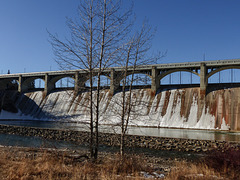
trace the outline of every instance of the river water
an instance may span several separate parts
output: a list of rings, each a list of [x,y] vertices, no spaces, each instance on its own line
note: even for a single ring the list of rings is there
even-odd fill
[[[128,128],[128,134],[134,135],[153,136],[163,137],[176,138],[196,139],[203,140],[209,140],[230,141],[240,141],[240,132],[219,131],[215,130],[205,130],[185,129],[181,129],[163,128],[141,127],[132,127],[132,126]],[[64,129],[80,131],[87,131],[89,130],[87,125],[86,124],[78,123],[62,122],[50,121],[37,121],[11,120],[0,120],[0,124],[11,125],[31,127],[47,128],[60,129]],[[115,127],[107,125],[101,125],[100,127],[100,131],[102,132],[119,133],[120,131],[119,127]],[[0,139],[4,139],[2,138],[0,137]]]

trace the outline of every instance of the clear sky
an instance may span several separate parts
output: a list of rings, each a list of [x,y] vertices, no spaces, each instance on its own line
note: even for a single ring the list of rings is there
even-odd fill
[[[182,62],[193,61],[203,61],[205,53],[205,60],[212,60],[240,58],[240,13],[239,15],[240,4],[240,0],[142,0],[134,0],[135,5],[134,10],[136,14],[137,24],[142,22],[146,16],[153,27],[157,27],[157,31],[153,43],[153,50],[158,50],[163,52],[167,51],[167,56],[162,59],[160,63]],[[57,33],[63,37],[68,31],[65,23],[67,17],[76,18],[76,10],[80,0],[0,0],[0,72],[5,74],[9,68],[11,73],[30,72],[53,70],[58,70],[58,67],[54,61],[54,56],[50,45],[47,30],[53,33]],[[124,0],[125,4],[130,1]]]

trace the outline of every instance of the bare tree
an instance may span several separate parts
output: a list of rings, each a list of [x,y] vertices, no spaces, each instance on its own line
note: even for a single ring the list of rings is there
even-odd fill
[[[142,65],[151,64],[155,62],[162,57],[160,53],[151,56],[149,51],[151,48],[151,41],[155,33],[145,20],[142,26],[139,31],[134,32],[134,33],[128,42],[125,46],[125,53],[124,58],[121,62],[124,69],[123,73],[123,77],[121,81],[122,86],[122,90],[121,99],[116,102],[117,106],[116,112],[120,120],[121,137],[120,140],[120,153],[123,158],[124,153],[125,137],[128,129],[128,125],[131,119],[140,117],[142,112],[135,111],[135,107],[140,103],[144,104],[145,103],[147,104],[149,102],[138,102],[132,98],[133,92],[133,83],[142,79],[135,78],[135,75],[137,67]],[[128,74],[131,74],[130,78],[129,78]],[[119,112],[119,108],[122,110]],[[141,101],[143,100],[138,100]]]
[[[90,122],[89,120],[90,132],[91,132],[89,145],[91,157],[96,159],[98,154],[98,133],[99,119],[101,115],[99,110],[101,78],[102,72],[108,67],[110,67],[118,61],[122,53],[126,38],[132,24],[129,20],[131,16],[132,10],[131,6],[128,10],[123,11],[121,4],[121,0],[81,0],[78,9],[78,19],[67,19],[67,25],[70,31],[70,37],[62,40],[55,34],[49,33],[51,44],[56,57],[56,61],[62,69],[84,69],[88,75],[88,77],[90,84],[90,103],[88,107],[89,108]],[[93,97],[93,80],[94,76],[97,76],[97,82],[96,101]]]
[[[139,32],[132,32],[133,22],[131,18],[132,16],[132,5],[127,10],[123,10],[121,0],[81,0],[78,9],[78,18],[76,19],[67,18],[67,24],[71,36],[62,41],[57,34],[49,33],[51,44],[56,58],[55,59],[61,69],[71,70],[74,69],[81,69],[85,71],[88,76],[90,87],[89,104],[87,105],[89,116],[89,124],[90,132],[89,149],[92,158],[96,159],[98,155],[98,133],[99,121],[101,116],[100,105],[100,96],[101,76],[106,68],[118,65],[124,67],[123,77],[121,81],[122,85],[122,97],[120,102],[116,102],[120,105],[121,109],[119,116],[121,120],[121,141],[120,152],[122,156],[124,152],[124,141],[130,119],[134,114],[138,114],[134,110],[135,103],[132,99],[132,87],[135,80],[135,71],[138,66],[148,64],[155,62],[160,56],[151,57],[148,53],[151,47],[151,40],[154,34],[151,28],[147,23],[143,23],[143,25]],[[96,92],[94,89],[94,80],[96,76],[97,88]],[[130,79],[128,77],[130,70],[132,75]],[[125,87],[129,84],[128,88]]]

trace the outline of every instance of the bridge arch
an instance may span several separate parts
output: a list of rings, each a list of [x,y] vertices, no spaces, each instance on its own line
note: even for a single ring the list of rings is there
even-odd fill
[[[21,92],[26,92],[30,90],[30,89],[34,89],[35,87],[35,80],[40,79],[45,82],[44,79],[45,81],[44,77],[36,77],[38,76],[34,77],[24,78],[21,83],[20,83],[18,79],[18,83],[20,84],[21,84]]]
[[[129,71],[129,73],[128,71],[126,75],[128,76],[131,75],[142,74],[140,75],[145,75],[151,78],[153,77],[149,74],[150,73],[140,71],[136,71],[132,72],[134,71]],[[123,76],[122,79],[124,78]]]
[[[134,76],[133,83],[135,85],[151,85],[152,77],[150,74],[144,72],[140,72],[136,71],[137,72],[129,72],[126,74],[127,80],[128,82],[128,80],[131,81],[132,76]],[[124,78],[124,74],[119,80],[119,85],[120,83],[121,85]]]
[[[60,77],[62,78],[58,78],[53,81],[55,88],[65,88],[74,87],[75,85],[75,78],[71,77]]]
[[[167,75],[177,72],[189,72],[196,75],[200,77],[200,74],[194,71],[187,69],[172,69],[174,70],[170,70],[165,72],[158,75],[158,79],[160,80],[167,76]]]
[[[101,82],[101,86],[109,86],[110,84],[111,76],[110,78],[109,73],[107,74],[103,73],[105,74],[100,75]],[[89,76],[85,78],[82,82],[83,85],[87,87],[90,87],[90,78]],[[97,86],[97,74],[94,74],[93,77],[93,86],[97,87],[95,86]]]
[[[34,85],[36,89],[40,89],[38,88],[43,89],[45,86],[45,80],[42,78],[36,78],[34,81]]]
[[[0,80],[0,90],[17,89],[18,83],[18,81],[14,79],[3,79],[5,80]]]
[[[60,80],[61,79],[66,78],[70,78],[74,80],[75,82],[74,76],[72,75],[62,75],[60,76],[56,76],[52,78],[50,78],[49,83],[54,84],[54,88],[56,83],[56,82]]]
[[[200,77],[194,73],[189,72],[185,71],[176,71],[178,72],[174,72],[169,74],[165,76],[161,79],[158,81],[160,81],[160,85],[174,85],[172,84],[179,85],[177,84],[181,85],[186,84],[184,85],[190,84],[188,85],[193,84],[200,84]]]
[[[226,66],[228,67],[224,67],[218,68],[208,73],[206,77],[208,78],[206,79],[208,79],[215,74],[221,71],[231,69],[240,69],[240,66]]]

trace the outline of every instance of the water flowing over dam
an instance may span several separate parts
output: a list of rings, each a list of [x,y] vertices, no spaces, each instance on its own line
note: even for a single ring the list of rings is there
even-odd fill
[[[234,130],[240,130],[240,120],[238,120],[240,116],[240,100],[239,96],[240,92],[240,88],[233,88],[211,91],[203,98],[200,93],[200,88],[196,87],[197,88],[187,88],[167,90],[163,90],[156,94],[149,89],[135,89],[132,94],[133,108],[133,113],[131,116],[130,125],[143,126],[178,128],[209,129]],[[8,93],[7,98],[11,99],[18,111],[13,113],[6,111],[6,108],[2,108],[0,116],[1,119],[14,119],[49,120],[63,121],[66,120],[70,121],[87,122],[89,119],[89,92],[83,92],[76,96],[72,90],[49,93],[46,97],[42,91],[40,91],[22,94],[16,92]],[[121,104],[121,99],[122,93],[119,92],[112,96],[109,92],[109,90],[102,90],[100,98],[100,124],[117,124],[120,122]]]

